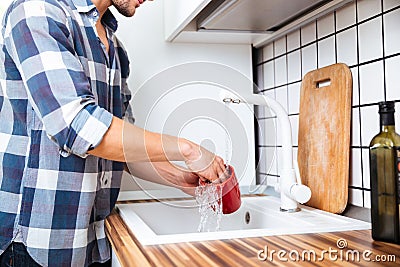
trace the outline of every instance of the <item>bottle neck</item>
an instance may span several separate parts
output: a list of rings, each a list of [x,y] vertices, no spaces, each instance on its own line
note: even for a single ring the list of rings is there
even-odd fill
[[[381,113],[380,117],[380,121],[381,131],[383,132],[394,131],[395,129],[395,124],[394,113]]]

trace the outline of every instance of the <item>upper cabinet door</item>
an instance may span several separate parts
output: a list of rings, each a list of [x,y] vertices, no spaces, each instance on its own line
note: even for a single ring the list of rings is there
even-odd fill
[[[207,6],[212,0],[164,0],[164,8],[165,30],[165,37],[167,41],[173,41],[178,34]]]
[[[296,29],[354,0],[243,0],[164,0],[165,39],[170,42],[192,42],[215,43],[227,43],[246,44],[259,47]]]

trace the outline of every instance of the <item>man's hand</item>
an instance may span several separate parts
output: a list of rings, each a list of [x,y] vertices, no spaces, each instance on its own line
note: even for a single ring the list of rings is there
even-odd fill
[[[185,162],[188,168],[199,176],[201,180],[206,181],[216,182],[220,182],[226,179],[225,172],[225,167],[224,160],[220,157],[209,151],[203,147],[197,146],[187,158]]]
[[[169,162],[136,162],[134,163],[130,163],[125,166],[127,166],[126,170],[132,175],[145,180],[177,188],[190,195],[195,196],[195,189],[199,184],[199,176],[191,171],[180,166],[175,165]]]
[[[180,174],[182,175],[175,176],[175,179],[170,183],[174,183],[174,187],[181,189],[184,192],[190,195],[195,196],[195,190],[198,185],[199,185],[199,181],[200,177],[196,174],[192,172],[184,171]]]

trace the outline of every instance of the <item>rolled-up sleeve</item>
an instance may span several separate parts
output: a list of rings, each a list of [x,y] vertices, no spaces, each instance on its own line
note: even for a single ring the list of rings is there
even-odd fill
[[[78,58],[75,53],[73,39],[69,26],[68,18],[58,1],[28,1],[20,4],[16,4],[10,15],[4,40],[9,54],[19,71],[27,91],[28,99],[36,113],[41,119],[47,134],[59,147],[62,155],[67,156],[72,153],[82,157],[87,156],[87,151],[99,144],[110,125],[113,115],[96,104],[95,98],[91,90],[89,81]]]

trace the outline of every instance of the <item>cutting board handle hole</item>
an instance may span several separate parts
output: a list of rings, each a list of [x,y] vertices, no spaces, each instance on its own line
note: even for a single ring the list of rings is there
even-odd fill
[[[331,79],[327,79],[320,81],[316,82],[316,88],[320,88],[327,87],[331,85]]]

